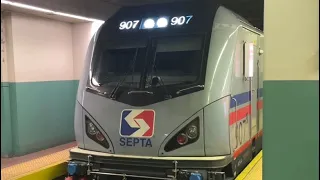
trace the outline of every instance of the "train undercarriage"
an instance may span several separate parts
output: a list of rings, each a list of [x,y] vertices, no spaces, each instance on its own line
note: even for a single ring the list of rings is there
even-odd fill
[[[132,180],[141,179],[170,180],[231,180],[235,178],[229,177],[224,168],[232,161],[232,156],[224,156],[212,158],[199,157],[183,158],[179,157],[159,158],[138,158],[133,156],[121,157],[114,155],[107,156],[107,157],[95,154],[84,154],[70,151],[71,160],[68,163],[68,174],[69,176],[67,180],[105,180],[114,179],[125,180],[134,179]]]

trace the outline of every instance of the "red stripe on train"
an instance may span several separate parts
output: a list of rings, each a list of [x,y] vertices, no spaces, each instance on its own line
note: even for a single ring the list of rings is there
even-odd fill
[[[260,130],[254,137],[245,143],[240,147],[233,153],[233,157],[236,158],[240,155],[252,144],[252,140],[257,138],[263,135],[263,130]]]
[[[230,113],[229,118],[229,124],[230,126],[235,123],[243,119],[248,115],[251,113],[251,105],[249,105],[244,107],[243,107],[239,109],[236,111]]]
[[[229,124],[230,126],[239,121],[245,118],[246,116],[251,114],[251,105],[249,105],[244,107],[243,107],[239,109],[236,111],[230,113],[229,118]],[[259,110],[263,108],[263,100],[259,100],[257,103],[257,109]]]
[[[258,110],[263,109],[263,100],[259,100],[257,103],[257,109],[260,109]]]
[[[236,158],[241,154],[251,145],[252,141],[250,141],[252,140],[248,141],[245,143],[240,147],[233,153],[233,157]]]

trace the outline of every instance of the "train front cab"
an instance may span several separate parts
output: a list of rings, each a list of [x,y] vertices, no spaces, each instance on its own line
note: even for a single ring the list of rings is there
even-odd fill
[[[200,125],[202,136],[197,143],[189,144],[189,152],[182,148],[178,152],[184,153],[183,157],[178,153],[165,156],[158,154],[159,150],[152,152],[137,152],[129,152],[123,149],[118,154],[113,147],[109,153],[99,149],[81,145],[81,137],[79,147],[71,150],[71,160],[68,165],[68,171],[70,175],[82,177],[89,175],[94,178],[103,175],[119,177],[127,177],[153,179],[177,179],[181,180],[188,179],[224,179],[228,176],[235,177],[262,147],[262,69],[260,65],[262,60],[261,41],[262,35],[259,31],[247,24],[241,19],[224,8],[219,8],[215,18],[209,49],[204,91],[197,92],[201,103],[200,111],[192,111],[201,119]],[[115,141],[109,133],[108,140],[111,146],[115,146]],[[192,148],[204,152],[197,155],[192,155]],[[186,121],[183,125],[179,125],[180,130],[184,129],[187,125]],[[188,122],[194,121],[190,116]],[[177,133],[168,132],[172,136]],[[84,89],[78,91],[82,94]],[[76,132],[80,128],[76,126]],[[143,151],[143,149],[136,150]]]

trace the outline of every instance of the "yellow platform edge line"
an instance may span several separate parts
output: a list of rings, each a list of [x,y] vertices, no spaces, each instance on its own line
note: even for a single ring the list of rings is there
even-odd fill
[[[262,149],[258,154],[247,166],[237,177],[235,180],[244,180],[245,178],[250,172],[253,168],[259,161],[262,157]]]
[[[26,174],[28,175],[23,175],[16,179],[21,180],[51,180],[58,177],[63,175],[67,173],[67,162],[65,161],[57,163],[56,163],[50,166],[45,167],[37,171],[30,173]]]

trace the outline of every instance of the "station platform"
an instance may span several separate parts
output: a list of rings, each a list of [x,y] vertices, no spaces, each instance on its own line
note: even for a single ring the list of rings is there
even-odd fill
[[[53,180],[59,177],[63,177],[66,173],[67,160],[69,159],[69,150],[77,145],[73,142],[71,143],[52,148],[25,156],[12,158],[1,158],[1,179],[6,180]],[[235,180],[262,180],[262,150],[241,173],[237,177]],[[65,178],[58,178],[61,179],[63,180]]]
[[[34,153],[19,157],[7,158],[1,158],[1,179],[6,180],[17,180],[15,179],[24,180],[51,180],[62,175],[66,174],[66,167],[67,163],[66,162],[69,158],[69,150],[77,145],[75,142],[70,142],[72,143],[65,144]]]

